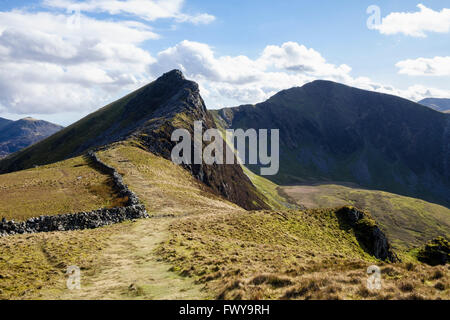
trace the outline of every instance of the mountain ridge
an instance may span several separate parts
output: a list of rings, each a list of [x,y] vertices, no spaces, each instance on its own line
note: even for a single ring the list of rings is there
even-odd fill
[[[358,183],[358,185],[415,197],[419,196],[428,201],[450,205],[450,116],[400,97],[363,90],[330,81],[319,80],[301,86],[281,91],[264,102],[254,105],[245,105],[213,111],[218,122],[229,128],[280,129],[280,171],[277,176],[271,177],[272,181],[281,184],[290,184],[319,181],[337,181]],[[256,166],[249,168],[256,172]]]
[[[418,103],[426,106],[438,111],[446,113],[450,113],[450,99],[442,98],[427,98],[418,102]]]
[[[167,159],[171,159],[171,151],[175,144],[171,139],[172,131],[178,128],[184,128],[192,132],[194,121],[203,121],[204,129],[212,128],[216,125],[207,110],[200,93],[198,84],[192,81],[187,80],[179,70],[173,70],[164,74],[153,82],[104,107],[82,119],[45,140],[0,161],[0,173],[5,173],[30,168],[37,165],[43,165],[78,156],[90,150],[110,145],[116,142],[131,140],[142,148]],[[215,165],[211,166],[203,165],[184,165],[185,169],[217,193],[247,209],[269,208],[265,201],[264,196],[260,195],[249,179],[243,172],[239,165],[221,166]]]

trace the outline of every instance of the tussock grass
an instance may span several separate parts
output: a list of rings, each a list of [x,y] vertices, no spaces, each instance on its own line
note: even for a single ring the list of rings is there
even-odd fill
[[[376,260],[361,249],[353,232],[340,229],[334,210],[328,209],[302,211],[229,213],[187,217],[173,223],[170,228],[171,236],[157,251],[173,265],[172,271],[192,277],[205,286],[206,290],[213,292],[218,299],[411,299],[415,298],[436,299],[450,299],[449,284],[449,266],[430,267],[417,262],[389,264]],[[379,265],[382,271],[383,288],[379,291],[367,289],[366,282],[368,277],[366,270],[372,264]],[[439,279],[431,279],[436,272],[440,272],[444,275]]]

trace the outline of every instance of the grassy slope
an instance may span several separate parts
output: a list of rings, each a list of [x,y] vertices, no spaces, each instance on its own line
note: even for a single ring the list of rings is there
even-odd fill
[[[450,209],[445,207],[420,200],[386,192],[361,189],[338,185],[328,184],[330,185],[302,186],[281,187],[282,193],[286,195],[298,204],[310,208],[318,208],[335,207],[350,204],[370,211],[373,216],[380,224],[395,247],[400,248],[410,248],[416,246],[422,245],[427,241],[439,235],[450,237]]]
[[[124,205],[122,201],[116,198],[107,175],[102,174],[89,166],[85,159],[78,157],[68,160],[37,168],[8,174],[0,175],[0,217],[4,217],[10,220],[25,220],[31,217],[93,210],[105,207],[112,207]]]
[[[73,298],[77,299],[98,298],[146,299],[183,298],[187,299],[204,298],[336,298],[449,298],[448,268],[440,267],[428,267],[417,263],[388,265],[378,262],[361,249],[353,233],[341,229],[333,211],[329,209],[304,211],[248,212],[212,194],[186,171],[167,160],[155,156],[128,143],[121,143],[99,154],[103,160],[117,167],[126,182],[148,207],[151,214],[161,218],[143,220],[92,230],[17,236],[0,239],[0,298]],[[375,263],[383,268],[384,290],[372,294],[365,289],[366,267]],[[82,266],[82,290],[69,292],[65,287],[65,270],[68,265]],[[258,184],[260,189],[268,187],[275,200],[284,201],[273,193],[277,187],[261,179]],[[165,218],[160,215],[173,215]],[[205,285],[206,291],[200,290]]]
[[[278,191],[279,187],[278,185],[265,178],[254,173],[246,167],[242,166],[244,172],[249,178],[258,191],[262,194],[267,198],[267,202],[271,208],[276,210],[279,209],[291,208],[296,207],[283,196]]]
[[[447,205],[450,201],[448,197],[449,181],[446,171],[448,152],[443,146],[446,140],[449,120],[448,116],[425,107],[397,97],[364,91],[325,81],[317,81],[298,88],[283,91],[261,104],[236,107],[219,111],[225,118],[218,121],[218,111],[214,112],[216,122],[226,126],[226,119],[232,128],[254,129],[280,128],[280,170],[278,174],[267,178],[278,184],[287,184],[330,181],[349,181],[367,187],[420,198]],[[256,166],[249,166],[253,172],[258,172]]]
[[[101,267],[103,260],[98,258],[101,254],[103,249],[107,247],[108,241],[114,233],[125,232],[130,223],[126,223],[98,229],[68,232],[61,232],[43,233],[0,238],[0,299],[39,299],[65,288],[66,278],[65,273],[68,266],[75,265],[80,267],[85,275],[93,274]]]
[[[209,298],[208,294],[200,291],[201,287],[189,280],[168,270],[172,267],[153,253],[161,241],[166,241],[169,236],[167,229],[173,218],[151,219],[111,226],[99,229],[71,232],[56,232],[0,238],[0,298],[28,299],[32,298],[53,299],[190,299]],[[118,144],[112,149],[99,154],[104,161],[114,165],[124,176],[125,181],[147,206],[151,215],[174,215],[180,219],[187,214],[208,214],[218,212],[244,212],[239,207],[212,194],[186,171],[169,161],[127,144]],[[65,286],[66,278],[64,274],[68,265],[76,265],[82,268],[82,290],[69,292]]]
[[[158,215],[182,215],[195,213],[210,212],[221,210],[242,210],[237,206],[227,201],[220,197],[213,194],[211,190],[202,184],[197,180],[187,171],[168,160],[156,156],[133,145],[133,143],[117,144],[114,148],[99,153],[100,158],[117,169],[123,175],[125,183],[131,186],[146,206],[149,214]]]
[[[306,211],[237,213],[199,216],[188,218],[174,222],[170,228],[171,238],[161,246],[159,252],[172,263],[180,274],[192,276],[218,298],[223,299],[367,299],[450,298],[448,272],[446,267],[429,267],[413,263],[388,265],[376,261],[361,250],[353,234],[340,229],[338,220],[331,209]],[[371,292],[367,290],[365,284],[367,277],[366,268],[374,264],[380,265],[383,273],[383,290]],[[442,285],[446,288],[444,291],[434,288]]]

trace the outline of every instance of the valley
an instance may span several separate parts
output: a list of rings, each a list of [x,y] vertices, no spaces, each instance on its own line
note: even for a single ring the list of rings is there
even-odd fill
[[[323,183],[312,185],[288,186],[280,187],[280,193],[294,202],[307,208],[325,208],[351,205],[369,211],[381,226],[391,240],[394,247],[401,249],[410,249],[420,245],[440,235],[450,234],[450,210],[446,207],[421,200],[376,190],[368,190],[351,184]]]

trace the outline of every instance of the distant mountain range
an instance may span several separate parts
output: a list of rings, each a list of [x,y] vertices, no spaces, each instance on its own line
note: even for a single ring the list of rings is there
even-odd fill
[[[44,139],[57,132],[64,127],[49,122],[28,117],[20,120],[14,121],[2,118],[0,118],[0,158],[4,157],[10,154],[18,151]]]
[[[356,183],[361,186],[416,197],[443,204],[450,204],[450,114],[440,113],[416,103],[395,96],[366,91],[327,81],[315,81],[304,86],[282,91],[263,103],[213,111],[218,123],[227,128],[280,129],[280,170],[278,175],[268,178],[279,184],[294,184],[327,181]],[[252,171],[257,172],[258,166],[252,166]]]
[[[420,101],[418,102],[421,104],[429,107],[435,110],[446,113],[450,113],[450,99],[429,98],[427,98]]]

